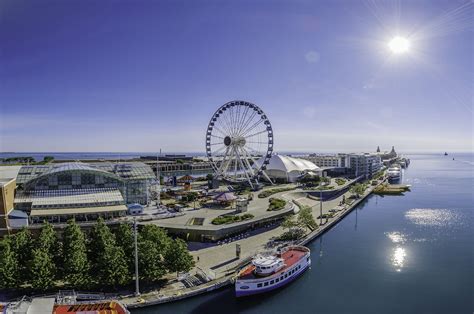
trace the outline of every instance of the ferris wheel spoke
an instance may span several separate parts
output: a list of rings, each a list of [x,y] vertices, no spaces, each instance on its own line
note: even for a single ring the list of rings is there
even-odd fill
[[[219,122],[221,123],[220,124],[226,133],[226,137],[227,136],[231,135],[232,131],[231,133],[230,125],[227,121],[226,123],[227,120],[223,120]],[[226,119],[228,118],[227,116]]]
[[[258,142],[250,141],[246,141],[246,143],[255,144],[266,144],[269,142]]]
[[[253,110],[252,114],[249,117],[242,125],[241,129],[244,130],[247,128],[247,127],[251,122],[257,113],[257,111]],[[244,131],[240,131],[239,135],[242,136],[243,132]]]
[[[219,136],[212,134],[210,136],[212,137],[219,138],[223,140],[224,140],[224,137]]]
[[[229,133],[228,135],[232,135],[232,124],[230,120],[230,114],[229,109],[226,109],[224,113],[223,112],[222,117],[225,122],[227,126],[227,129]]]
[[[256,150],[249,146],[246,146],[247,149],[252,152],[256,154],[256,156],[260,156],[259,157],[263,156],[263,152],[260,152]]]
[[[253,130],[258,126],[265,120],[263,119],[259,119],[259,121],[255,122],[252,126],[248,128],[244,131],[242,136],[248,137],[247,136],[247,134]]]
[[[213,152],[215,155],[221,152],[223,152],[226,147],[227,146],[224,146],[218,149]]]
[[[221,130],[220,128],[215,125],[214,124],[213,129],[214,129],[224,136],[226,136],[226,133]]]
[[[244,111],[242,116],[239,122],[239,124],[240,126],[238,131],[238,135],[240,135],[245,121],[249,110],[250,106],[246,106],[246,108],[242,111]]]
[[[244,136],[247,138],[249,138],[260,134],[267,133],[267,132],[266,128],[265,130],[249,135]]]
[[[234,106],[231,106],[229,109],[230,117],[231,117],[230,121],[231,119],[231,123],[230,127],[231,125],[232,137],[235,133],[235,127],[236,129],[235,119]]]

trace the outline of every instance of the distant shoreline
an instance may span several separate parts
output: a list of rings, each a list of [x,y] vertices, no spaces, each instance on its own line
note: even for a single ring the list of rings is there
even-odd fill
[[[53,156],[55,160],[82,160],[105,159],[111,159],[116,160],[121,159],[125,160],[139,158],[142,156],[155,156],[159,154],[159,152],[0,152],[0,158],[23,157],[33,157],[37,161],[42,161],[45,156]],[[207,155],[204,151],[202,152],[162,152],[162,156],[169,155],[183,155],[197,157]],[[305,155],[313,153],[324,154],[335,154],[330,152],[301,152],[281,151],[280,154],[291,155]],[[401,155],[441,155],[445,152],[405,152]],[[449,152],[450,156],[463,154],[470,155],[474,154],[474,152],[464,152],[461,151],[457,152]]]

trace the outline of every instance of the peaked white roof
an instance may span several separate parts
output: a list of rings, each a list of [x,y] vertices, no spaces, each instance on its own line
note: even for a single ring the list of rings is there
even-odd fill
[[[266,168],[268,170],[279,170],[287,172],[297,171],[300,172],[308,170],[319,170],[320,168],[310,161],[298,158],[282,155],[274,154],[270,159],[268,164]],[[255,162],[259,167],[263,161],[263,157]]]

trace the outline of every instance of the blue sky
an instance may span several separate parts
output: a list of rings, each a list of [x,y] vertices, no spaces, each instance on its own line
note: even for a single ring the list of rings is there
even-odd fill
[[[474,41],[472,24],[474,3],[467,1],[328,1],[75,1],[32,1],[9,0],[1,2],[0,39],[0,151],[158,151],[204,151],[204,131],[210,118],[219,106],[230,100],[241,99],[258,104],[266,113],[273,125],[276,151],[371,151],[378,145],[385,150],[394,145],[401,151],[473,151],[473,69]],[[408,37],[411,43],[410,52],[395,56],[386,46],[395,35]]]

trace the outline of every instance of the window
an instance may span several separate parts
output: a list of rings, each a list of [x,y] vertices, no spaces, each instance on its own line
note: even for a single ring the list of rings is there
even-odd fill
[[[266,282],[265,281],[264,286],[268,286],[268,282]]]
[[[262,287],[262,283],[258,283],[257,286],[258,288]]]
[[[280,278],[276,278],[275,282],[278,283],[280,280]]]
[[[271,279],[270,284],[274,284],[274,280],[272,280]]]

